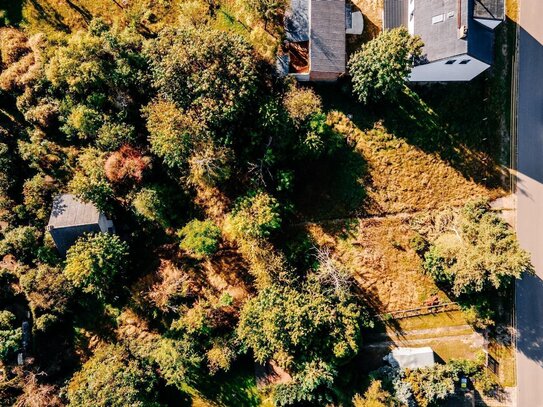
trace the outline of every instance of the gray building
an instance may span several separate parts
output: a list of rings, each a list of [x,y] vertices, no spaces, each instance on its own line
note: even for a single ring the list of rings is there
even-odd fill
[[[291,0],[290,6],[285,15],[285,25],[286,41],[284,52],[278,59],[278,69],[281,74],[291,74],[301,81],[334,81],[346,71],[346,35],[350,34],[357,35],[363,32],[363,19],[360,11],[353,10],[352,5],[344,0]]]
[[[421,60],[417,61],[409,79],[413,82],[429,82],[468,81],[476,77],[490,67],[493,62],[494,50],[494,30],[505,18],[504,0],[384,0],[384,29],[390,29],[402,26],[406,26],[412,35],[419,35],[425,44]]]
[[[47,227],[47,229],[51,235],[60,254],[65,255],[67,250],[71,247],[80,236],[86,233],[114,233],[114,226],[112,221],[110,220],[91,203],[85,203],[73,195],[69,194],[63,194],[58,196],[54,199],[51,213]]]

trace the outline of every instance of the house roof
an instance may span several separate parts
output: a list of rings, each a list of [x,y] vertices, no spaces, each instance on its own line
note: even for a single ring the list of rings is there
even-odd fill
[[[99,220],[100,214],[99,210],[91,203],[84,203],[72,194],[63,194],[58,196],[53,200],[53,204],[48,224],[48,229],[53,228],[64,228],[83,225],[97,224]]]
[[[503,20],[504,16],[505,7],[504,6],[504,0],[474,0],[474,12],[473,14],[474,18],[489,19]]]
[[[415,0],[414,7],[414,34],[419,35],[422,39],[425,45],[423,51],[428,61],[434,61],[458,55],[465,54],[468,50],[468,43],[467,38],[459,38],[458,31],[460,27],[468,25],[468,0]]]
[[[310,67],[311,71],[316,72],[341,73],[345,72],[346,62],[346,17],[345,0],[311,0],[310,9]]]
[[[412,348],[400,347],[393,350],[389,356],[388,359],[391,364],[397,364],[400,369],[410,368],[411,369],[416,369],[431,366],[435,364],[434,353],[431,347]]]

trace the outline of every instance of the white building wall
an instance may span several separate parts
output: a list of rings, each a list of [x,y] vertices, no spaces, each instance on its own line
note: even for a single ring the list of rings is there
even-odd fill
[[[409,78],[409,82],[441,82],[464,81],[470,81],[491,66],[466,54],[449,58],[446,60],[442,60],[414,67]],[[461,61],[470,61],[462,65]]]

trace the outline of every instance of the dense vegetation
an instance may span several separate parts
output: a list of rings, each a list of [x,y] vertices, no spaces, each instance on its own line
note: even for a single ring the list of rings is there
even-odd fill
[[[128,6],[127,18],[87,18],[71,25],[36,22],[0,28],[0,279],[0,358],[6,375],[0,375],[0,398],[9,405],[138,406],[180,405],[180,401],[207,397],[221,405],[252,405],[261,403],[261,394],[254,395],[253,363],[275,369],[279,379],[260,390],[276,405],[316,405],[349,403],[360,378],[353,376],[351,363],[360,363],[365,332],[373,326],[365,294],[360,292],[350,271],[325,248],[296,231],[296,224],[305,220],[298,199],[309,172],[352,148],[334,129],[315,90],[274,75],[267,48],[255,27],[247,35],[220,4],[196,1],[182,3],[174,21]],[[450,234],[424,233],[413,244],[425,263],[426,272],[458,296],[502,289],[530,265],[510,230],[481,203],[475,203],[451,221],[460,242],[451,243]],[[353,93],[363,102],[399,96],[404,86],[404,79],[422,44],[400,29],[372,41],[351,59]],[[415,400],[420,406],[449,396],[460,373],[480,374],[481,366],[458,363],[431,371],[379,373],[365,396],[356,396],[354,405],[386,405],[392,400]],[[118,234],[84,234],[63,257],[59,255],[45,228],[55,194],[68,191],[114,218]],[[277,28],[283,2],[249,1],[238,18],[249,18],[278,43]],[[32,321],[32,346],[23,345],[22,321]],[[443,390],[424,387],[429,377],[436,377]],[[26,354],[25,369],[15,367],[18,351]],[[410,394],[401,396],[395,385],[402,382]],[[390,70],[382,61],[397,61]],[[10,24],[8,14],[2,14],[4,24]]]

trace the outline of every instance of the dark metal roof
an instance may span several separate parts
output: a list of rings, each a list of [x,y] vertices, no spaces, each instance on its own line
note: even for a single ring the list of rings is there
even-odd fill
[[[423,52],[429,62],[467,53],[468,47],[468,43],[467,38],[459,38],[458,32],[460,26],[467,26],[468,16],[468,0],[459,0],[415,0],[414,7],[414,34],[419,35],[425,44]],[[435,23],[434,19],[441,20]]]
[[[85,203],[83,202],[73,195],[69,194],[58,195],[54,200],[48,226],[48,228],[63,228],[81,225],[98,224],[100,213],[96,207],[91,203]]]
[[[390,29],[397,28],[401,26],[407,27],[408,23],[408,0],[385,0],[384,11],[384,19],[383,21],[384,29]]]
[[[345,72],[346,66],[346,37],[345,0],[311,0],[310,13],[310,71],[315,72],[340,73]]]
[[[505,11],[504,0],[474,0],[474,12],[473,14],[474,18],[488,19],[503,20]]]

